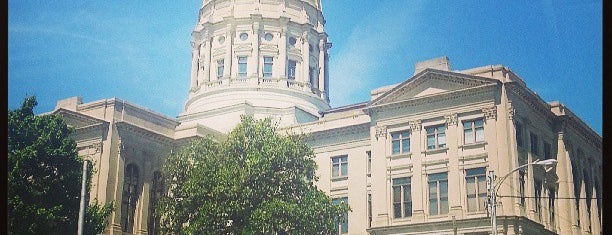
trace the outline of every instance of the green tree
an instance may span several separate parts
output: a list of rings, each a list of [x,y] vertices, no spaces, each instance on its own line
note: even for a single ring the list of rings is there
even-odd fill
[[[349,210],[348,205],[333,205],[331,199],[323,192],[312,185],[317,179],[311,175],[316,169],[313,150],[303,141],[302,135],[280,135],[270,119],[256,121],[251,117],[243,116],[241,122],[229,135],[227,140],[218,143],[208,138],[198,139],[168,157],[162,169],[169,193],[160,200],[155,213],[162,218],[161,223],[163,231],[168,234],[275,234],[334,234],[336,229],[335,223]]]
[[[21,108],[8,112],[8,228],[9,234],[73,234],[77,232],[82,173],[82,161],[77,154],[75,141],[69,137],[72,131],[59,115],[47,115],[35,116],[32,109],[37,105],[36,98],[32,96],[25,99]],[[99,206],[93,205],[88,208],[86,217],[91,222],[104,224],[112,209],[112,205]],[[88,224],[91,233],[100,233],[98,224]]]

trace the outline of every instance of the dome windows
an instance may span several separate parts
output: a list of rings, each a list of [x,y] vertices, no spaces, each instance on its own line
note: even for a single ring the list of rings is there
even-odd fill
[[[289,39],[289,43],[291,46],[295,46],[295,45],[297,41],[295,37],[290,37]]]
[[[274,36],[270,33],[266,33],[264,36],[264,39],[269,42],[272,41]]]
[[[225,40],[225,37],[224,36],[220,36],[218,39],[218,43],[221,44],[223,44]]]
[[[248,38],[248,34],[246,33],[241,33],[240,36],[239,36],[242,41],[246,41]]]

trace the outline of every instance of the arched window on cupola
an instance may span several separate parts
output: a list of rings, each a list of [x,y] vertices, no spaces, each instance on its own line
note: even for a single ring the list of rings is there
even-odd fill
[[[133,228],[135,213],[136,204],[138,199],[139,172],[138,167],[134,164],[128,164],[125,169],[124,175],[123,194],[122,199],[121,214],[122,232],[132,232]]]
[[[155,171],[153,174],[152,185],[150,193],[150,198],[148,222],[148,235],[160,234],[160,218],[154,213],[158,203],[161,198],[165,192],[164,181],[161,172]]]

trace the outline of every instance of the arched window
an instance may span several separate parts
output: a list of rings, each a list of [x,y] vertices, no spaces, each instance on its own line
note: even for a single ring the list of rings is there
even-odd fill
[[[138,168],[135,164],[128,164],[125,169],[124,176],[123,192],[122,201],[121,214],[122,232],[132,232],[133,228],[135,209],[138,198],[139,173]]]
[[[156,234],[160,234],[160,220],[159,216],[155,215],[155,209],[160,199],[164,194],[165,191],[162,174],[158,171],[153,172],[152,188],[151,186],[150,196],[148,229],[148,234],[152,235]]]

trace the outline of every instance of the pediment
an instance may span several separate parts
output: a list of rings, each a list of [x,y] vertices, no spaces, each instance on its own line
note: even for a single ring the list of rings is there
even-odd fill
[[[403,101],[427,97],[429,97],[470,88],[491,84],[495,84],[500,81],[493,79],[440,70],[428,68],[409,79],[401,83],[392,89],[379,96],[371,102],[369,106],[376,106]]]
[[[74,127],[76,129],[90,126],[104,124],[109,122],[93,117],[66,109],[61,108],[57,110],[52,113],[62,116],[67,125]]]

